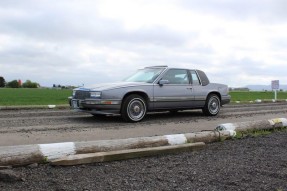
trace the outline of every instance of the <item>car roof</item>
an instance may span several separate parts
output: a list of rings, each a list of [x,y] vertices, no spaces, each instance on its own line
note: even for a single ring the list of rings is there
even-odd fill
[[[179,69],[192,70],[196,70],[197,72],[198,69],[182,68],[170,67],[169,67],[166,65],[160,65],[156,66],[149,66],[144,68],[161,68],[174,69]]]

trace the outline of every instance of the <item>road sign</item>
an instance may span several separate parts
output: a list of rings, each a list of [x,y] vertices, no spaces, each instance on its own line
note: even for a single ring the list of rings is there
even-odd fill
[[[275,80],[271,81],[271,86],[273,90],[279,90],[279,80]]]
[[[277,98],[277,90],[279,90],[279,80],[275,80],[271,81],[271,84],[272,90],[276,90],[274,92],[274,98],[276,102]]]

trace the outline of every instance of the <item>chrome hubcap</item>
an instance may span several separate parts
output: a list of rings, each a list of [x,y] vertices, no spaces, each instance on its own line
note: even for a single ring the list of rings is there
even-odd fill
[[[212,103],[212,108],[216,108],[217,107],[217,103],[215,102]]]
[[[217,97],[212,97],[209,102],[209,109],[210,113],[215,114],[217,114],[218,113],[220,108],[219,105],[219,101]]]
[[[140,108],[137,104],[133,109],[135,113],[138,113],[140,110]]]
[[[139,98],[135,98],[129,102],[127,109],[127,111],[129,118],[133,120],[133,121],[137,121],[141,120],[144,116],[146,112],[146,106],[144,102],[144,101]]]

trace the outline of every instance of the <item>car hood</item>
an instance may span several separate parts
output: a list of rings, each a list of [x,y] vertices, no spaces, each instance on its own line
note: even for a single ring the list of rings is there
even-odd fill
[[[94,91],[100,91],[114,89],[128,87],[139,86],[146,85],[150,85],[150,83],[140,82],[117,82],[113,83],[106,83],[96,84],[89,87],[82,87],[75,89],[77,90]]]

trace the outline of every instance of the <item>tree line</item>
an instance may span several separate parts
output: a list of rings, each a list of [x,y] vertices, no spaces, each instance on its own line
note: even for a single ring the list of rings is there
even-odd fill
[[[6,82],[4,78],[5,77],[0,76],[0,88],[6,87],[9,88],[37,88],[41,86],[38,83],[34,82],[30,81],[32,80],[27,80],[23,83],[22,84],[21,80],[13,80],[9,82]]]

